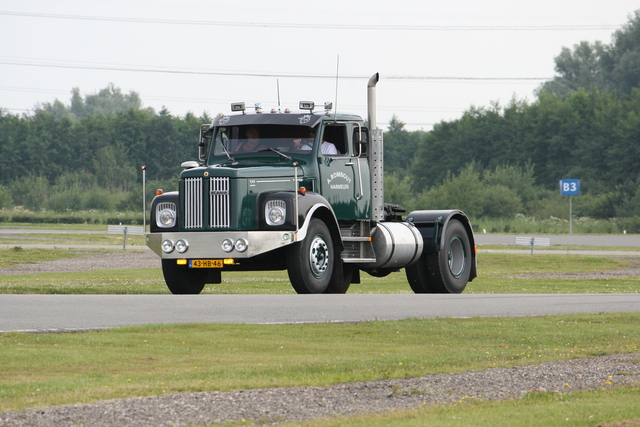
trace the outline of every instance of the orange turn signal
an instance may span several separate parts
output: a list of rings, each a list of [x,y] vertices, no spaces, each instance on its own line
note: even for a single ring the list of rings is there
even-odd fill
[[[301,195],[305,195],[307,191],[306,187],[301,187],[299,188],[299,192]]]
[[[161,189],[157,189],[156,191],[156,195],[158,196],[164,193],[165,192]]]

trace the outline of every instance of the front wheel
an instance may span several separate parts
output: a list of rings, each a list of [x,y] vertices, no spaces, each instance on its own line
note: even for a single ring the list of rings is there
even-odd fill
[[[287,267],[289,278],[293,287],[298,294],[324,293],[329,286],[333,273],[335,255],[331,235],[325,223],[315,217],[310,222],[306,238],[301,242],[294,244],[290,249],[287,259]]]
[[[460,293],[464,291],[470,276],[472,262],[470,240],[464,225],[460,221],[452,219],[443,233],[443,247],[439,252],[430,254],[423,254],[417,262],[405,269],[410,286],[417,293]]]
[[[343,294],[347,292],[350,286],[355,269],[354,264],[345,264],[339,255],[334,256],[335,261],[332,278],[324,293],[328,293]]]
[[[162,269],[166,284],[170,291],[174,294],[199,294],[204,288],[208,273],[208,269],[193,269],[183,265],[178,265],[175,259],[162,259]]]

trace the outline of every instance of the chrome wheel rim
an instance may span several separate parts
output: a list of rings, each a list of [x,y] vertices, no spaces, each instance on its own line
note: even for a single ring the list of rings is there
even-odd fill
[[[462,276],[465,271],[466,267],[466,253],[464,243],[459,237],[454,237],[451,241],[449,245],[448,254],[448,263],[449,269],[454,278],[458,278]]]
[[[313,276],[320,279],[325,273],[329,264],[330,256],[329,249],[324,239],[319,234],[313,238],[310,246],[309,257],[309,263]]]

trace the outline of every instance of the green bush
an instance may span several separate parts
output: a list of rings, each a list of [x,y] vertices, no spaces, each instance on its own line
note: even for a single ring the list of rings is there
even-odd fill
[[[83,208],[86,210],[114,211],[118,208],[120,201],[124,198],[124,194],[119,191],[110,191],[106,189],[94,186],[93,189],[84,195]]]
[[[624,231],[635,234],[640,233],[640,216],[636,216],[628,218],[624,218],[620,220],[620,226]]]
[[[500,184],[491,186],[484,188],[480,196],[480,215],[489,218],[514,217],[517,213],[521,213],[523,209],[522,199],[515,191],[508,187]]]
[[[83,198],[84,194],[79,191],[72,189],[69,189],[51,194],[45,203],[45,208],[57,212],[64,212],[81,210],[83,206]]]
[[[4,186],[0,185],[0,209],[2,209],[9,208],[13,206],[13,199],[9,190],[9,189]]]
[[[48,180],[45,177],[41,176],[30,175],[23,178],[14,180],[9,186],[14,203],[17,206],[21,206],[31,210],[37,210],[44,207],[48,196],[50,193],[50,188]]]

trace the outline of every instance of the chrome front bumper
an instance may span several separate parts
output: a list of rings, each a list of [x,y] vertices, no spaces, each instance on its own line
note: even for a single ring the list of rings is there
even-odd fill
[[[232,232],[182,232],[150,233],[146,235],[147,246],[163,259],[194,259],[211,258],[215,259],[234,258],[249,258],[295,243],[296,235],[293,231],[236,231]],[[235,242],[239,239],[245,239],[248,243],[247,251],[241,252],[235,249],[229,252],[224,251],[221,246],[224,239],[230,239]],[[165,253],[162,249],[162,242],[168,239],[175,244],[179,239],[187,242],[188,248],[184,253],[180,253],[175,249],[169,253]]]

